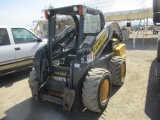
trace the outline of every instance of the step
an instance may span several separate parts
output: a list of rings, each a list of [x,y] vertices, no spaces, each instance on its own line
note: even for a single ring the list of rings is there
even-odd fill
[[[44,100],[56,103],[57,104],[63,105],[63,99],[56,97],[44,94],[43,96],[43,100]]]

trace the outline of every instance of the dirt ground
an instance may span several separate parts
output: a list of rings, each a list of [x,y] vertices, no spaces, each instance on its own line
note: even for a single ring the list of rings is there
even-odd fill
[[[71,112],[63,111],[62,106],[53,103],[47,102],[36,102],[31,99],[31,93],[28,84],[28,80],[29,70],[24,71],[6,76],[4,77],[0,77],[0,119],[5,120],[151,120],[149,119],[156,120],[160,120],[160,98],[158,97],[158,93],[160,85],[160,81],[155,75],[155,68],[158,63],[155,58],[156,58],[156,52],[157,38],[152,36],[151,36],[144,40],[142,39],[136,39],[136,44],[134,49],[132,45],[133,40],[130,39],[124,43],[127,45],[127,70],[125,84],[121,87],[113,87],[112,92],[112,97],[111,97],[106,110],[102,114],[90,112],[88,109],[82,112]]]

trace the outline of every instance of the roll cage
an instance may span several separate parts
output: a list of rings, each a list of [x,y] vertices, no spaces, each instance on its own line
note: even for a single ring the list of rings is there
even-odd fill
[[[98,35],[98,33],[90,33],[84,34],[84,25],[85,15],[88,14],[95,15],[99,14],[100,22],[100,31],[104,28],[105,22],[102,12],[100,10],[94,9],[81,5],[75,5],[71,6],[65,7],[54,9],[53,9],[45,11],[45,16],[47,16],[48,20],[48,61],[50,72],[51,70],[53,65],[52,64],[53,49],[55,49],[54,46],[57,46],[61,40],[57,38],[59,38],[60,37],[55,35],[56,33],[56,16],[57,14],[64,15],[69,15],[73,18],[75,25],[75,30],[76,42],[74,47],[74,51],[77,51],[79,47],[82,43],[84,39],[83,37],[88,35],[92,35],[93,36]]]

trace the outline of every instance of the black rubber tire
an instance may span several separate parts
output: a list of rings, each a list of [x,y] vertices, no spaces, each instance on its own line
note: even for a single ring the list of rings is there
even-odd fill
[[[29,82],[29,87],[31,88],[32,98],[37,101],[39,101],[41,100],[37,98],[39,98],[38,93],[38,82],[36,80],[37,75],[36,77],[36,72],[34,68],[35,67],[33,67],[30,73],[29,79],[28,84]]]
[[[122,57],[118,56],[113,56],[115,57],[112,57],[109,68],[109,70],[111,74],[111,76],[112,84],[116,86],[122,86],[124,82],[126,73],[126,63],[124,59]],[[124,73],[125,71],[124,76],[121,75],[121,71],[122,65],[123,63],[125,68]]]
[[[157,61],[160,62],[160,40],[158,40],[157,47]]]
[[[82,101],[85,107],[90,110],[96,112],[100,112],[104,111],[107,106],[110,96],[111,92],[112,85],[111,80],[111,76],[109,71],[105,69],[97,68],[93,68],[95,69],[91,69],[88,73],[86,77],[84,83],[83,81],[82,96]],[[100,94],[102,85],[105,80],[109,80],[107,82],[109,83],[108,96],[106,97],[104,102],[101,102]]]

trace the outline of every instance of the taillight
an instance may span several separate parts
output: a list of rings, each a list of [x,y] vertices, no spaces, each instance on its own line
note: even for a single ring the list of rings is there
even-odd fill
[[[79,15],[82,15],[83,12],[82,7],[83,6],[79,6],[78,11]]]
[[[48,14],[46,10],[45,13],[45,18],[48,19]]]

